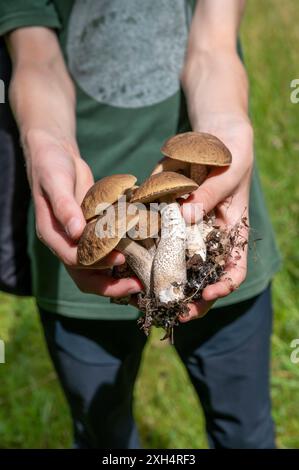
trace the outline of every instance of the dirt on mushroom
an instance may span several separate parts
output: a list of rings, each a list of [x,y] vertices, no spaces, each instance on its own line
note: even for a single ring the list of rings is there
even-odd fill
[[[141,293],[138,298],[138,307],[145,314],[138,321],[139,325],[146,335],[149,335],[152,327],[162,327],[165,331],[165,335],[162,339],[170,338],[173,343],[173,328],[179,324],[179,317],[188,313],[188,303],[199,301],[206,286],[214,284],[225,276],[228,264],[236,264],[240,256],[240,252],[244,250],[247,243],[247,241],[242,234],[244,228],[249,229],[246,217],[243,217],[240,222],[231,228],[221,228],[216,225],[212,217],[206,216],[205,221],[210,224],[213,228],[208,235],[206,241],[207,256],[205,261],[198,255],[194,255],[186,261],[187,265],[187,283],[185,287],[185,298],[183,301],[164,304],[158,301],[157,298],[147,294]],[[234,287],[232,283],[232,291]]]

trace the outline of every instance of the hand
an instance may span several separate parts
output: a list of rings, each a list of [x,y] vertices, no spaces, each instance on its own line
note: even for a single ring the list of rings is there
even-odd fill
[[[196,130],[213,134],[222,140],[230,150],[232,154],[232,163],[230,167],[213,169],[204,183],[183,203],[184,209],[183,213],[187,222],[194,222],[194,212],[191,205],[199,203],[203,205],[204,214],[214,209],[219,225],[230,227],[241,221],[242,217],[248,217],[249,196],[251,176],[253,163],[253,134],[251,126],[247,119],[229,115],[221,114],[202,117],[200,126]],[[226,274],[215,284],[206,287],[203,291],[201,301],[189,305],[190,309],[188,317],[180,317],[180,322],[186,322],[192,319],[199,318],[206,314],[216,300],[226,296],[239,287],[245,279],[247,270],[247,247],[243,251],[239,250],[240,259],[236,261],[232,252],[232,261],[226,268]],[[244,239],[248,239],[248,229],[244,226],[241,233]]]
[[[116,280],[111,277],[111,270],[102,269],[125,263],[125,258],[121,253],[114,251],[97,265],[97,269],[85,269],[77,265],[77,242],[82,233],[86,223],[81,210],[80,204],[85,194],[93,183],[93,177],[90,169],[84,160],[80,158],[77,146],[66,144],[41,131],[36,131],[29,134],[26,139],[25,150],[28,176],[33,196],[36,218],[36,230],[39,238],[65,265],[69,273],[81,291],[106,296],[120,297],[139,292],[142,288],[140,282],[134,278]]]

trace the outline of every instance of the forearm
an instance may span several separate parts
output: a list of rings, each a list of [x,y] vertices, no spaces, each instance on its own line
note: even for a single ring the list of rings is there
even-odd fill
[[[245,0],[198,0],[191,27],[186,58],[181,80],[187,101],[188,112],[193,130],[210,133],[220,138],[229,149],[232,155],[232,163],[226,167],[210,167],[208,177],[184,204],[184,215],[187,220],[192,222],[192,204],[200,204],[206,214],[213,210],[221,227],[231,227],[243,220],[248,222],[249,214],[249,200],[251,176],[253,164],[253,135],[248,114],[248,81],[245,69],[238,55],[237,48],[237,41],[239,29],[245,5]],[[228,294],[242,283],[246,277],[247,261],[246,241],[248,237],[248,228],[245,224],[242,228],[242,237],[244,237],[244,249],[232,254],[233,263],[227,267],[225,278],[215,284],[204,289],[200,307],[193,307],[190,311],[189,319],[210,308],[213,301]]]
[[[75,140],[75,94],[73,84],[68,74],[53,31],[44,32],[44,40],[47,44],[40,44],[41,50],[32,51],[32,36],[36,27],[33,31],[17,30],[10,34],[7,40],[13,63],[13,74],[9,92],[11,105],[20,131],[21,140],[26,150],[26,154],[34,152],[37,146],[44,141],[44,137],[51,142],[57,142],[69,148],[70,153],[75,156],[78,152]],[[31,38],[30,47],[26,47],[27,38]],[[45,54],[43,46],[46,46],[49,52]]]
[[[243,65],[235,51],[220,50],[216,51],[191,52],[187,58],[182,77],[182,85],[186,96],[189,115],[193,129],[197,130],[201,130],[203,125],[209,120],[221,121],[222,117],[228,116],[232,119],[249,121],[248,114],[248,82],[246,72]]]
[[[237,119],[248,120],[248,82],[246,72],[237,52],[237,41],[239,29],[245,5],[245,0],[198,0],[191,27],[185,63],[182,75],[182,84],[187,100],[189,115],[194,129],[200,130],[202,125],[207,125],[207,120],[221,120],[225,115]]]
[[[13,75],[10,87],[10,101],[19,129],[25,157],[27,173],[32,192],[35,209],[36,224],[38,236],[56,253],[66,265],[76,265],[76,248],[72,241],[78,239],[84,229],[85,221],[79,204],[93,182],[91,171],[85,161],[81,159],[76,141],[75,110],[75,94],[73,85],[67,71],[56,35],[52,30],[40,27],[18,29],[9,34],[6,38],[13,65]]]

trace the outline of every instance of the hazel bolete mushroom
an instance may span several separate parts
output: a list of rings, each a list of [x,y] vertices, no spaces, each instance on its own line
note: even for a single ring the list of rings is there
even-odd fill
[[[195,190],[198,186],[195,182],[181,174],[170,172],[162,172],[148,178],[136,191],[131,200],[134,203],[139,202],[146,203],[159,201],[166,203],[161,210],[161,237],[154,258],[152,267],[151,291],[158,301],[165,304],[182,300],[184,297],[184,289],[186,282],[186,266],[185,251],[186,225],[181,213],[180,207],[176,199]]]
[[[139,222],[139,215],[131,212],[129,204],[125,204],[125,211],[118,211],[118,205],[111,206],[108,210],[106,216],[101,216],[87,224],[80,239],[78,246],[78,263],[85,266],[90,266],[99,261],[109,254],[114,249],[121,252],[125,255],[127,262],[140,280],[145,288],[145,292],[149,292],[150,286],[150,277],[152,261],[152,257],[146,249],[125,235],[131,229]],[[103,231],[108,233],[103,237]]]
[[[151,172],[151,176],[162,172],[163,171],[170,171],[180,173],[188,177],[190,177],[190,170],[191,164],[187,162],[182,161],[173,159],[168,157],[164,157],[163,160],[159,161],[154,168],[155,169]]]
[[[166,157],[185,163],[190,164],[190,177],[199,185],[204,181],[208,174],[208,170],[209,166],[216,166],[221,167],[230,165],[232,158],[231,152],[229,150],[221,140],[212,134],[200,132],[187,132],[185,133],[177,134],[167,140],[161,149],[162,154]],[[168,166],[170,165],[168,161]]]
[[[88,221],[102,214],[105,209],[116,202],[121,196],[126,195],[130,198],[132,189],[138,179],[134,176],[129,174],[116,174],[105,177],[95,183],[87,192],[82,202],[81,207],[84,217]]]
[[[207,133],[197,132],[188,132],[174,135],[166,141],[161,150],[162,154],[165,156],[164,160],[157,164],[152,173],[155,174],[165,170],[178,171],[193,179],[199,186],[204,181],[208,174],[208,170],[210,166],[228,166],[231,162],[232,157],[228,148],[215,136]],[[203,262],[206,258],[206,248],[202,231],[198,224],[187,226],[187,241],[186,252],[189,259],[195,255],[199,255]]]
[[[128,231],[128,236],[140,244],[148,250],[153,258],[156,251],[156,242],[159,237],[159,233],[161,226],[160,215],[158,211],[153,208],[147,209],[143,204],[137,203],[134,205],[138,211],[139,219],[137,223],[133,228]]]
[[[193,257],[195,255],[199,255],[201,260],[205,262],[206,256],[206,246],[200,229],[198,224],[186,225],[186,253],[189,258]],[[159,174],[163,171],[174,171],[183,174],[183,175],[190,174],[190,163],[173,160],[166,156],[165,159],[157,164],[153,171],[151,175]]]

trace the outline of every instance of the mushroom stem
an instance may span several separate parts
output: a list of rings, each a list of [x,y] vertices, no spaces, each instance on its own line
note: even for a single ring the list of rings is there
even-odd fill
[[[168,157],[164,157],[163,160],[158,163],[155,167],[151,174],[152,175],[154,175],[160,173],[164,171],[171,171],[183,174],[186,176],[190,177],[190,163],[178,160],[173,159]]]
[[[208,174],[208,169],[206,165],[200,164],[191,164],[190,176],[192,180],[193,180],[199,185],[201,185],[204,181],[206,178]]]
[[[127,237],[121,239],[116,248],[116,249],[124,254],[129,265],[143,284],[146,293],[150,292],[150,279],[151,273],[152,257],[148,251],[143,247],[134,241]]]
[[[139,240],[136,242],[146,249],[151,256],[153,258],[156,252],[156,244],[154,239],[152,238],[145,238],[147,239]]]
[[[194,224],[187,227],[186,234],[186,248],[187,254],[190,258],[194,255],[200,255],[203,261],[207,260],[206,259],[206,248],[202,233],[198,225]],[[205,180],[208,174],[208,169],[207,165],[199,164],[191,164],[190,177],[200,186]]]
[[[202,233],[198,224],[195,224],[186,226],[186,250],[187,256],[191,258],[192,256],[196,255],[200,255],[202,261],[206,261],[206,247],[205,242],[203,238]]]
[[[184,297],[184,288],[187,280],[186,273],[185,247],[186,233],[186,225],[181,213],[179,203],[173,202],[166,205],[161,211],[161,236],[153,262],[152,271],[152,289],[155,296],[160,302],[165,303],[182,300]]]

